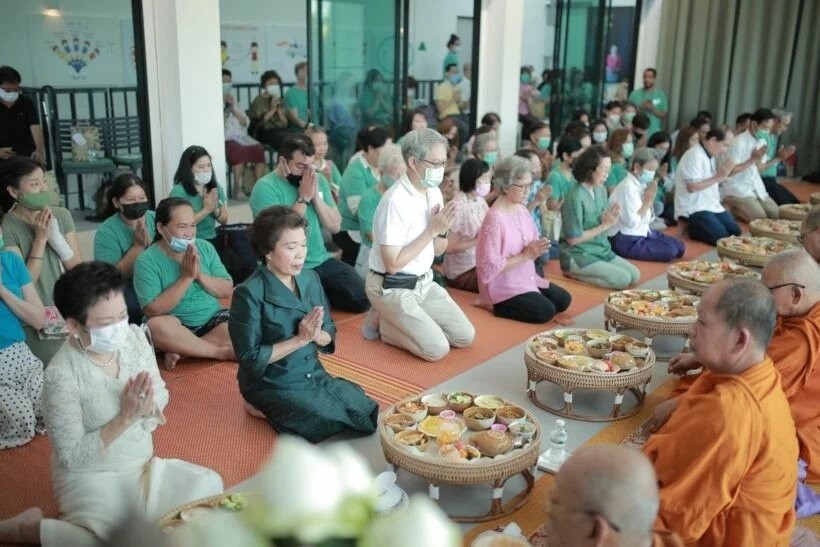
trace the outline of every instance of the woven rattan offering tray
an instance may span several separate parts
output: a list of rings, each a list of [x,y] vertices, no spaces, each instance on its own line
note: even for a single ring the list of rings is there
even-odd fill
[[[537,419],[523,408],[498,396],[490,394],[479,395],[465,392],[422,394],[402,401],[379,414],[379,435],[385,458],[395,469],[403,469],[426,479],[430,482],[430,498],[439,500],[439,485],[493,484],[493,495],[490,513],[478,516],[450,516],[460,522],[478,522],[509,514],[522,505],[531,493],[534,483],[533,473],[540,449],[541,429]],[[508,478],[519,474],[523,474],[527,485],[525,490],[506,503],[502,504],[503,487]],[[416,411],[411,416],[407,411]]]
[[[806,218],[813,205],[808,203],[799,203],[797,204],[784,204],[779,207],[779,215],[781,219],[801,221]]]
[[[774,239],[781,240],[797,244],[800,232],[801,221],[797,220],[773,219],[757,219],[751,221],[749,225],[751,236],[768,237]]]
[[[732,236],[718,240],[716,250],[719,257],[734,260],[743,265],[762,268],[768,261],[770,257],[783,251],[795,247],[793,243],[766,237],[744,236]]]
[[[639,411],[645,398],[646,386],[651,379],[655,356],[648,344],[634,338],[598,329],[571,329],[564,328],[543,332],[532,337],[526,342],[524,359],[528,374],[528,393],[534,404],[555,414],[586,421],[612,421],[628,417]],[[611,414],[600,416],[579,414],[573,407],[573,391],[609,391],[616,394]],[[559,385],[563,390],[563,405],[550,405],[540,400],[536,388],[542,380]],[[621,412],[623,396],[628,390],[636,397],[637,404],[626,413]]]
[[[201,518],[207,518],[216,514],[227,512],[236,512],[244,510],[250,504],[247,495],[236,493],[224,493],[218,495],[198,500],[179,507],[163,515],[157,522],[160,529],[167,534],[171,534],[180,526],[188,522]]]
[[[726,278],[743,277],[753,279],[760,279],[760,273],[749,268],[727,261],[716,261],[696,260],[670,264],[667,270],[667,276],[669,287],[685,290],[697,295],[701,295],[713,284]]]
[[[813,205],[820,203],[820,192],[816,192],[811,194],[810,199],[810,203]]]

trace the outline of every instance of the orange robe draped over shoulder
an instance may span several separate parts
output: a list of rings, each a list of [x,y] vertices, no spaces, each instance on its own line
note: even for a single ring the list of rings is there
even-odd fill
[[[798,449],[795,430],[788,403],[780,384],[780,378],[770,358],[766,359],[739,375],[720,375],[705,371],[679,399],[679,405],[659,431],[649,438],[644,451],[653,463],[659,480],[661,504],[658,519],[661,527],[676,532],[686,545],[713,546],[788,546],[795,520],[794,503],[796,493]]]
[[[779,318],[771,341],[768,348],[768,352],[781,376],[783,389],[789,402],[797,433],[801,458],[808,463],[808,482],[820,484],[820,302],[804,316]]]

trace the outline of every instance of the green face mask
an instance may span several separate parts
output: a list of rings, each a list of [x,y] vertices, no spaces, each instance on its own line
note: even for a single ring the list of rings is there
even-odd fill
[[[755,134],[756,137],[760,139],[766,139],[770,133],[769,130],[762,129],[758,129]]]
[[[490,151],[483,153],[483,160],[487,165],[492,166],[496,164],[498,159],[498,151]]]
[[[521,74],[520,79],[521,82],[525,84],[529,84],[531,81],[531,75],[527,73],[523,73],[525,74]]]
[[[30,210],[37,211],[41,210],[49,205],[51,201],[51,195],[48,191],[43,191],[38,193],[27,193],[29,192],[22,193],[18,199],[18,203]]]
[[[537,141],[537,145],[540,150],[547,150],[550,148],[551,142],[551,138],[549,137],[540,137]]]

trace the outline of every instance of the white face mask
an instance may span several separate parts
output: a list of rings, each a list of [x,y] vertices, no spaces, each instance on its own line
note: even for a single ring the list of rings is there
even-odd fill
[[[205,171],[203,172],[194,172],[194,177],[196,182],[203,185],[208,184],[211,180],[213,175],[212,171]]]
[[[280,98],[281,96],[281,90],[279,85],[275,84],[271,84],[266,87],[266,90],[268,94],[272,97],[276,98]]]
[[[19,92],[15,91],[11,92],[1,89],[0,90],[0,99],[7,102],[15,102],[19,97]]]
[[[86,328],[90,335],[90,344],[84,349],[96,353],[107,354],[114,353],[123,346],[126,341],[129,332],[128,319],[123,319],[122,321],[98,328]]]
[[[444,167],[427,168],[426,170],[424,179],[422,179],[421,184],[427,188],[433,188],[437,187],[442,183],[444,175]]]
[[[619,125],[621,120],[621,116],[617,114],[612,114],[608,116],[608,118],[609,124],[615,126]]]
[[[602,143],[606,141],[607,136],[607,132],[601,131],[597,131],[592,133],[592,140],[596,143]]]

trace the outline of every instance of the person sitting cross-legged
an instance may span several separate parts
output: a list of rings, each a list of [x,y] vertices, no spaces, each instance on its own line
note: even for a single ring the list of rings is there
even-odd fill
[[[220,303],[220,299],[229,298],[234,284],[211,243],[196,238],[197,229],[193,207],[183,198],[166,198],[158,204],[156,214],[156,235],[154,241],[136,260],[133,278],[135,292],[145,315],[156,348],[165,352],[164,368],[173,369],[180,356],[234,361],[235,355],[228,334],[227,324],[229,313]]]

